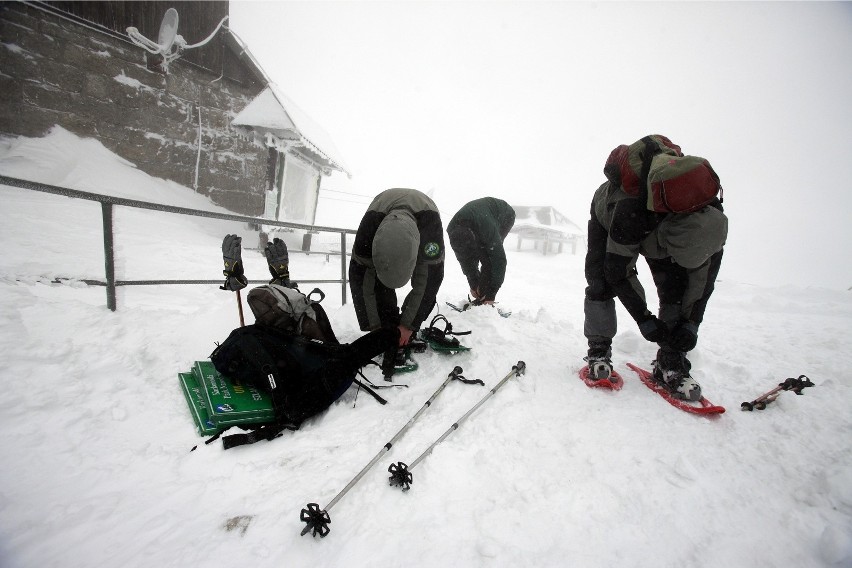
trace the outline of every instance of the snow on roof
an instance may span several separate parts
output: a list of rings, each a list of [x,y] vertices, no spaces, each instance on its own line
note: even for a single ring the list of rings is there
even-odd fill
[[[232,125],[241,125],[267,128],[275,130],[296,130],[295,126],[284,107],[276,97],[271,88],[267,87],[240,112],[232,121]]]
[[[229,44],[243,62],[244,60],[268,86],[232,120],[232,125],[245,132],[260,134],[263,140],[269,133],[283,142],[296,140],[301,148],[295,148],[312,160],[327,168],[337,170],[351,176],[345,163],[330,137],[323,128],[305,113],[285,94],[276,85],[262,68],[245,43],[232,29],[226,37]]]
[[[583,235],[584,231],[580,227],[558,211],[553,206],[518,206],[514,205],[512,206],[516,213],[516,220],[513,230],[524,228],[538,228],[546,230],[549,232],[558,232],[567,235]]]
[[[232,125],[236,127],[248,127],[248,130],[271,134],[282,140],[297,140],[302,147],[309,151],[310,157],[316,160],[318,158],[322,165],[349,174],[348,169],[328,134],[273,83],[271,83],[232,120]]]

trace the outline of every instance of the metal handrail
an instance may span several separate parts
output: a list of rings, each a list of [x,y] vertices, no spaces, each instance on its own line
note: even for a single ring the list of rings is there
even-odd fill
[[[325,232],[338,233],[340,237],[340,252],[328,251],[317,252],[317,254],[335,255],[341,254],[341,278],[336,280],[298,280],[304,283],[341,283],[342,304],[347,304],[346,235],[357,233],[352,229],[301,224],[262,218],[192,209],[87,192],[0,175],[0,185],[8,186],[69,197],[100,202],[102,207],[105,266],[105,281],[82,279],[74,279],[90,285],[106,285],[107,295],[107,306],[111,311],[116,311],[116,286],[141,285],[195,284],[219,284],[222,280],[116,280],[114,266],[113,206],[117,205],[184,215],[308,230],[314,232]],[[266,280],[250,280],[249,283],[266,283]],[[55,283],[66,279],[56,278]]]

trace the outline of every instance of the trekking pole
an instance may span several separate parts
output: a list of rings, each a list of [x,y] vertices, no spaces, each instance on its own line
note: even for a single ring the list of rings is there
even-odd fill
[[[241,294],[240,290],[236,290],[236,297],[238,305],[239,317],[241,327],[245,326],[244,322],[244,318],[243,309],[241,298]]]
[[[408,491],[413,480],[413,476],[410,471],[428,455],[431,453],[434,448],[451,434],[455,430],[476,410],[514,375],[519,376],[525,373],[525,363],[519,360],[516,365],[512,367],[512,371],[505,377],[482,399],[456,422],[451,427],[412,462],[411,466],[407,466],[404,462],[399,462],[390,466],[388,470],[391,474],[389,478],[389,482],[391,486],[401,486],[403,491]]]
[[[452,380],[458,380],[467,384],[485,384],[480,380],[469,380],[462,376],[463,369],[457,365],[443,383],[412,418],[391,438],[379,452],[328,504],[324,509],[320,510],[317,503],[308,503],[306,508],[302,509],[300,519],[307,524],[301,531],[302,536],[312,530],[312,536],[319,535],[324,538],[330,531],[328,525],[331,521],[328,512],[379,460],[425,411]]]
[[[767,405],[775,401],[782,391],[792,391],[798,395],[802,395],[802,389],[816,385],[805,375],[801,375],[797,378],[788,378],[773,389],[751,401],[741,403],[741,410],[746,411],[753,411],[755,408],[759,410],[765,409]]]

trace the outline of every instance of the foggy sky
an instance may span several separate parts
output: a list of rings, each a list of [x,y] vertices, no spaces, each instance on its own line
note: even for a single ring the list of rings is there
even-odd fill
[[[665,134],[690,154],[707,157],[722,179],[730,230],[720,278],[765,285],[851,287],[852,138],[852,3],[725,3],[422,2],[231,2],[231,25],[276,84],[329,133],[353,174],[351,180],[339,173],[323,180],[323,188],[371,196],[388,187],[412,187],[431,193],[448,218],[463,202],[489,194],[519,205],[553,205],[584,228],[593,191],[603,182],[602,165],[612,148],[653,133]],[[339,207],[340,225],[356,227],[369,199],[322,191],[321,208]],[[332,196],[360,203],[329,200]]]

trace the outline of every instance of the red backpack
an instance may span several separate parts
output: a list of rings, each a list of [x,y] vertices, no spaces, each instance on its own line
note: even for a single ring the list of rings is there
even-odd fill
[[[664,154],[657,154],[652,159],[647,180],[647,209],[661,213],[687,213],[699,210],[712,202],[721,191],[720,179],[706,159],[694,156],[672,156]]]
[[[680,147],[663,135],[649,135],[629,145],[620,145],[611,152],[605,164],[604,173],[611,182],[620,185],[627,194],[642,199],[649,210],[664,213],[685,213],[698,210],[710,203],[721,190],[719,178],[706,159],[684,155]]]

